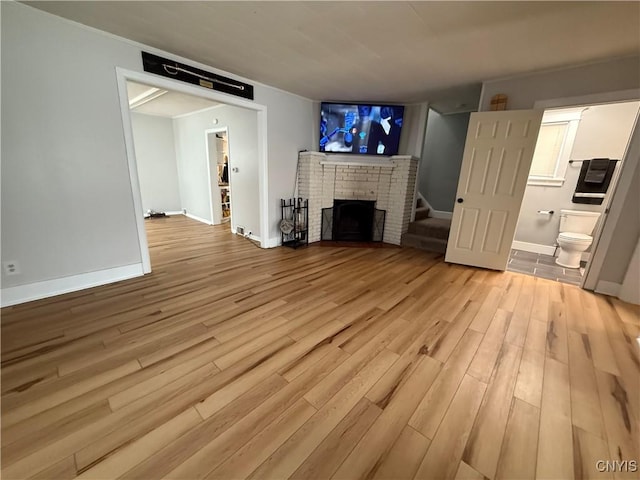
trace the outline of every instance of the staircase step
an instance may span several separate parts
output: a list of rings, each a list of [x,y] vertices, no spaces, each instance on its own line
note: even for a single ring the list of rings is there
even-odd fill
[[[417,207],[415,213],[415,221],[418,221],[424,219],[429,218],[430,207]]]
[[[408,229],[408,233],[416,234],[422,236],[446,241],[448,238],[451,225],[451,219],[431,218],[418,220],[410,223]]]
[[[447,240],[427,237],[412,233],[404,233],[401,238],[401,246],[406,247],[411,247],[427,251],[440,253],[444,254],[446,252]]]

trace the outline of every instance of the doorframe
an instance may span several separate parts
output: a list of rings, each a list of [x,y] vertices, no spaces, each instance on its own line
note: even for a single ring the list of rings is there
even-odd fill
[[[640,148],[640,124],[638,115],[623,159],[622,167],[618,170],[617,181],[601,214],[604,218],[597,228],[592,247],[591,257],[587,264],[580,287],[584,289],[595,290],[604,262],[605,257],[613,237],[614,230],[617,225],[621,212],[622,205],[628,194],[631,184],[632,177],[639,160],[637,155],[630,154]],[[562,98],[539,100],[534,103],[534,109],[547,109],[587,105],[618,103],[640,100],[640,89],[625,90]],[[608,208],[609,212],[605,213]]]
[[[227,150],[229,161],[228,168],[231,169],[231,150],[229,138],[229,129],[227,125],[223,127],[218,127],[205,130],[205,143],[207,159],[207,167],[209,179],[209,189],[210,207],[212,222],[214,219],[214,208],[212,184],[212,172],[210,166],[210,155],[208,137],[209,134],[222,133],[223,131],[226,135],[227,143]],[[231,211],[229,218],[229,222],[231,231],[234,231],[233,226],[233,211],[231,208],[231,199],[229,207]],[[230,194],[231,188],[231,176],[229,171],[229,178],[228,185]]]
[[[116,78],[126,151],[136,227],[143,271],[146,274],[152,272],[143,212],[141,194],[133,136],[133,132],[127,90],[127,81],[129,80],[146,84],[152,86],[204,98],[228,105],[252,110],[257,112],[258,175],[259,199],[260,246],[266,249],[268,245],[268,180],[267,119],[267,107],[257,103],[188,84],[145,72],[131,70],[120,67],[115,67]]]

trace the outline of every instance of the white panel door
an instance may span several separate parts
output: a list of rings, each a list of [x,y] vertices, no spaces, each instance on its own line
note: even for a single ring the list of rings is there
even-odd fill
[[[468,130],[445,260],[449,262],[500,270],[506,268],[542,118],[543,110],[480,112],[471,114]]]

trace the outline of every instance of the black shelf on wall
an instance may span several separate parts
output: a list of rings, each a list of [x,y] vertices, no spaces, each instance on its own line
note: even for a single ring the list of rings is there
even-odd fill
[[[281,199],[281,221],[280,225],[282,245],[294,248],[308,244],[308,200],[300,198],[293,198],[291,199]]]

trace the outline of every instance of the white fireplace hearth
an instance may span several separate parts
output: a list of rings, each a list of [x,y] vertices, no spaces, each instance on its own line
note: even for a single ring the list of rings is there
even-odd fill
[[[321,241],[322,209],[334,207],[334,200],[352,200],[375,201],[375,208],[386,211],[383,242],[400,245],[401,235],[406,232],[414,211],[415,201],[418,161],[415,157],[399,155],[382,159],[378,158],[356,157],[352,159],[344,156],[331,156],[318,152],[301,152],[298,173],[298,196],[308,199],[309,213],[308,233],[310,242]]]

